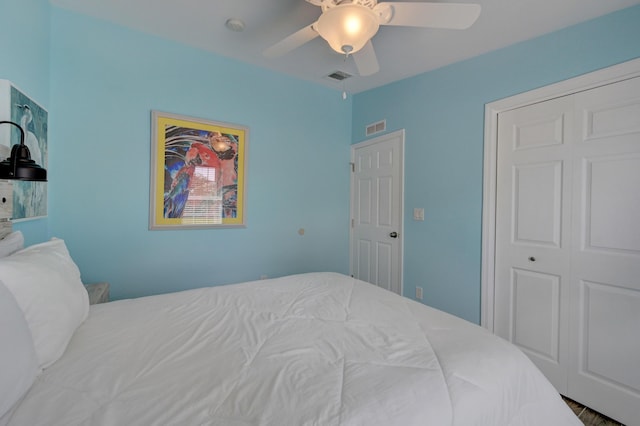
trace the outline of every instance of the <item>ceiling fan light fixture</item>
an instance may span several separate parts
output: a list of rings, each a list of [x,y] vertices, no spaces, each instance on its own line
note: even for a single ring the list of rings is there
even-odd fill
[[[327,41],[333,50],[342,54],[352,54],[362,49],[367,42],[375,35],[379,27],[379,19],[377,14],[368,7],[357,4],[342,4],[326,10],[320,17],[317,22],[316,28],[321,37]]]

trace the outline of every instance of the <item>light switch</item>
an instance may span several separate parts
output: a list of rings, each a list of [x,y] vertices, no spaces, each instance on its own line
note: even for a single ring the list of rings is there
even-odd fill
[[[413,215],[413,219],[417,221],[424,221],[424,208],[414,208]]]

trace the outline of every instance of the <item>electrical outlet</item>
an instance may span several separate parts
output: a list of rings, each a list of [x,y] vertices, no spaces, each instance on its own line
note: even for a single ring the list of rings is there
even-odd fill
[[[423,291],[422,287],[416,287],[415,297],[419,300],[423,300]]]

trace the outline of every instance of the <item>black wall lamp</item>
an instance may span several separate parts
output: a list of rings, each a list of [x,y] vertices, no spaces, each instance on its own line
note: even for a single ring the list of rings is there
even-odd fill
[[[30,181],[47,181],[47,171],[31,159],[30,151],[24,143],[25,136],[24,131],[20,125],[11,121],[0,121],[0,124],[10,124],[16,126],[20,132],[20,143],[12,146],[10,157],[0,162],[0,179],[8,179]]]

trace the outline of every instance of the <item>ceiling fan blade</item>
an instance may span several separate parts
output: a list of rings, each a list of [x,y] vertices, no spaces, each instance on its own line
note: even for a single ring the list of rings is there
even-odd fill
[[[310,41],[319,36],[318,32],[313,28],[315,24],[314,23],[290,35],[274,45],[266,49],[263,53],[264,56],[272,58],[279,57],[284,55]]]
[[[433,28],[460,29],[468,29],[477,19],[481,10],[481,6],[477,4],[449,3],[389,2],[382,2],[375,6],[374,10],[380,12],[383,19],[382,25],[405,26]],[[384,22],[385,18],[389,21]]]
[[[369,40],[362,49],[352,55],[353,57],[360,76],[368,76],[374,74],[379,71],[379,66],[375,51],[371,42],[371,40]]]

